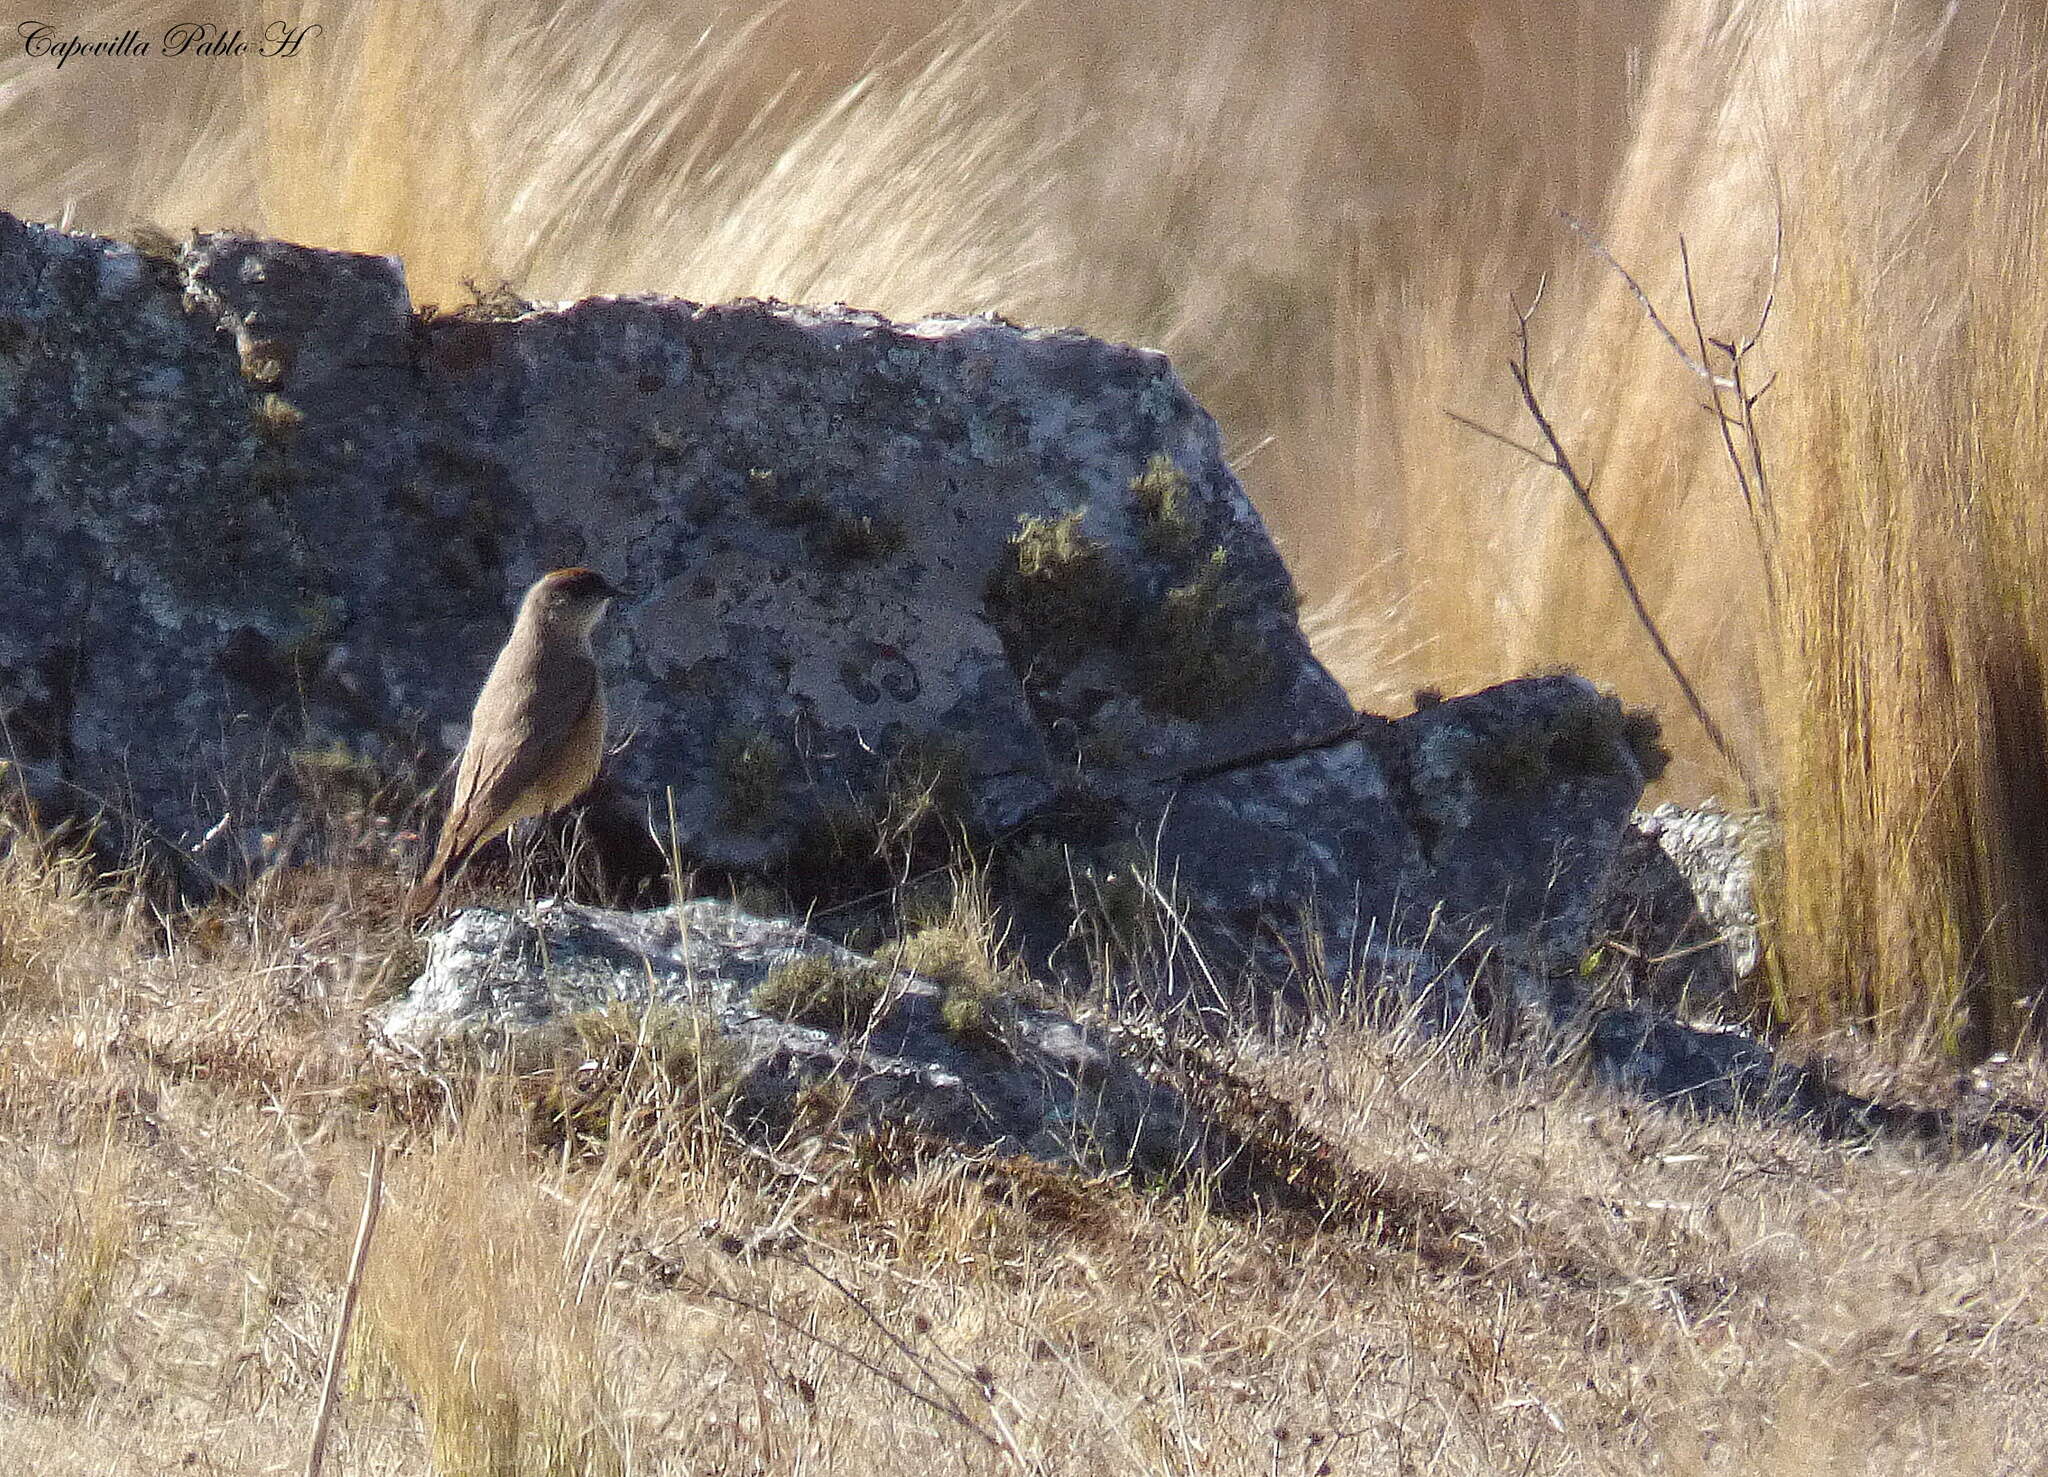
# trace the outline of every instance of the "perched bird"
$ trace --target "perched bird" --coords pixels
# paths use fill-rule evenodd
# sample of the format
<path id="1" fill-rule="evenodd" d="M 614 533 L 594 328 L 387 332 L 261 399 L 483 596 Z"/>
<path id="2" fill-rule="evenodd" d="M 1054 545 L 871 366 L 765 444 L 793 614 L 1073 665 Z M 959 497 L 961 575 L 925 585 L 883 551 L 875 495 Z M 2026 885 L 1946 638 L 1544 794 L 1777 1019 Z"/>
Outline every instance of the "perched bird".
<path id="1" fill-rule="evenodd" d="M 451 803 L 432 860 L 406 903 L 406 919 L 416 919 L 435 905 L 447 877 L 480 847 L 523 819 L 557 810 L 577 797 L 595 779 L 603 747 L 607 711 L 591 634 L 610 602 L 622 594 L 595 571 L 580 567 L 550 571 L 525 593 L 511 633 L 478 696 Z"/>

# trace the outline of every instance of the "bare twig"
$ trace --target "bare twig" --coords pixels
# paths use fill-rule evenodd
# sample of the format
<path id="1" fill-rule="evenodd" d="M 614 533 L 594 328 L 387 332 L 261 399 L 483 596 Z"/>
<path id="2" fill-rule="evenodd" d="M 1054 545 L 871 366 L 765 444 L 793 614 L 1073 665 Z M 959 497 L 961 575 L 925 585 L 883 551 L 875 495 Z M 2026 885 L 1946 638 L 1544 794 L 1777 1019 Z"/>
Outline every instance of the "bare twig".
<path id="1" fill-rule="evenodd" d="M 1560 217 L 1588 248 L 1617 274 L 1635 297 L 1649 320 L 1687 369 L 1719 390 L 1733 389 L 1732 382 L 1716 375 L 1707 363 L 1704 348 L 1696 359 L 1684 346 L 1666 322 L 1637 280 L 1584 224 L 1571 214 L 1560 211 Z M 1535 304 L 1528 311 L 1533 314 Z"/>
<path id="2" fill-rule="evenodd" d="M 319 1477 L 324 1461 L 326 1446 L 338 1400 L 339 1376 L 348 1335 L 359 1296 L 361 1281 L 380 1208 L 386 1146 L 379 1144 L 372 1148 L 362 1213 L 345 1280 L 342 1302 L 327 1357 L 318 1413 L 305 1469 L 305 1477 Z"/>
<path id="3" fill-rule="evenodd" d="M 996 1429 L 993 1435 L 976 1423 L 942 1387 L 918 1352 L 888 1324 L 869 1304 L 839 1279 L 804 1256 L 790 1258 L 835 1289 L 914 1365 L 920 1369 L 959 1419 L 998 1450 L 1004 1453 L 1021 1472 L 1030 1468 L 1010 1428 L 994 1402 L 994 1380 L 984 1370 L 969 1367 L 933 1342 L 934 1352 L 962 1379 L 973 1384 L 983 1399 Z"/>
<path id="4" fill-rule="evenodd" d="M 1755 326 L 1739 347 L 1738 354 L 1745 354 L 1758 345 L 1773 313 L 1782 275 L 1784 243 L 1783 200 L 1781 192 L 1774 228 L 1774 247 L 1767 292 Z"/>
<path id="5" fill-rule="evenodd" d="M 1517 321 L 1517 345 L 1507 365 L 1524 406 L 1540 434 L 1541 447 L 1525 445 L 1504 434 L 1446 410 L 1448 417 L 1512 448 L 1558 474 L 1564 480 L 1598 536 L 1637 619 L 1710 742 L 1754 798 L 1757 790 L 1745 767 L 1666 642 L 1639 589 L 1624 554 L 1593 499 L 1591 484 L 1574 463 L 1533 387 L 1530 322 L 1542 299 L 1542 288 L 1526 308 L 1509 300 Z M 1637 286 L 1635 290 L 1656 324 L 1689 365 L 1693 363 Z M 1717 392 L 1724 386 L 1708 371 L 1706 377 Z M 1615 262 L 1615 268 L 1635 288 L 1634 280 Z M 1609 262 L 1614 259 L 1598 248 Z"/>
<path id="6" fill-rule="evenodd" d="M 1714 377 L 1710 382 L 1713 408 L 1718 430 L 1734 470 L 1746 510 L 1754 520 L 1757 509 L 1748 470 L 1736 452 L 1731 425 L 1739 423 L 1738 416 L 1727 412 L 1722 398 L 1724 391 L 1739 390 L 1735 378 Z M 1706 359 L 1710 348 L 1718 349 L 1733 361 L 1735 350 L 1723 341 L 1710 341 L 1706 333 L 1698 304 L 1687 242 L 1681 234 L 1678 242 L 1681 266 L 1681 278 L 1689 317 L 1702 361 Z"/>
<path id="7" fill-rule="evenodd" d="M 1713 414 L 1760 551 L 1767 598 L 1774 612 L 1779 606 L 1781 582 L 1778 567 L 1778 526 L 1755 408 L 1775 382 L 1775 374 L 1753 390 L 1748 382 L 1746 359 L 1758 346 L 1774 312 L 1784 266 L 1784 214 L 1781 180 L 1768 289 L 1754 325 L 1740 342 L 1707 336 L 1699 309 L 1687 244 L 1683 236 L 1679 238 L 1683 285 L 1696 354 L 1680 342 L 1642 286 L 1582 222 L 1560 211 L 1561 217 L 1592 253 L 1608 265 L 1622 280 L 1683 366 L 1709 383 L 1711 399 L 1706 408 Z M 1710 349 L 1728 362 L 1726 374 L 1714 371 Z M 1734 436 L 1740 430 L 1740 447 Z"/>
<path id="8" fill-rule="evenodd" d="M 1774 305 L 1782 243 L 1782 222 L 1779 247 L 1774 254 L 1772 283 L 1755 328 L 1740 344 L 1707 336 L 1698 305 L 1688 248 L 1682 235 L 1679 240 L 1682 277 L 1688 313 L 1703 360 L 1712 349 L 1728 361 L 1729 373 L 1712 381 L 1712 409 L 1725 452 L 1761 553 L 1767 599 L 1773 612 L 1778 608 L 1779 596 L 1776 563 L 1777 529 L 1754 411 L 1772 381 L 1752 393 L 1746 384 L 1745 357 L 1756 345 Z M 1735 409 L 1730 411 L 1723 399 L 1724 390 L 1732 394 Z M 1734 434 L 1740 428 L 1744 444 L 1738 447 Z"/>

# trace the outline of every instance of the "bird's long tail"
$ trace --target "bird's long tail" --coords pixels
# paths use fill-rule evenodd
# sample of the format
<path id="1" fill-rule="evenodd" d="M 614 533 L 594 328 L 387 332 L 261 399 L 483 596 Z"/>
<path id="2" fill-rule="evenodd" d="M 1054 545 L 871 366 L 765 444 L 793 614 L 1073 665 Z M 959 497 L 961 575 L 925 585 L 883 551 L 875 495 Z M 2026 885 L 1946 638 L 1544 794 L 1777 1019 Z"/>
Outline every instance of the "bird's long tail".
<path id="1" fill-rule="evenodd" d="M 408 928 L 416 923 L 436 906 L 440 899 L 444 880 L 453 859 L 449 848 L 442 847 L 437 849 L 431 862 L 419 881 L 407 895 L 402 914 L 402 921 Z"/>

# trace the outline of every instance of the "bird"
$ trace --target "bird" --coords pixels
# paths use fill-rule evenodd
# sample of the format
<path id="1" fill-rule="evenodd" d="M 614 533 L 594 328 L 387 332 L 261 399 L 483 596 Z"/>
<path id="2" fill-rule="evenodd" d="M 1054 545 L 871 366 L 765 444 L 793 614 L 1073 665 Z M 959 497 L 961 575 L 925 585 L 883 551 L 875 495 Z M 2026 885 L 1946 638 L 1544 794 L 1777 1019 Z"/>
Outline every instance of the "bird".
<path id="1" fill-rule="evenodd" d="M 526 590 L 511 631 L 475 703 L 469 736 L 461 757 L 452 800 L 429 865 L 407 899 L 404 917 L 412 923 L 435 905 L 447 878 L 479 848 L 521 820 L 558 810 L 578 797 L 594 781 L 603 751 L 606 709 L 599 665 L 592 646 L 592 632 L 620 590 L 590 568 L 572 567 L 546 573 Z"/>

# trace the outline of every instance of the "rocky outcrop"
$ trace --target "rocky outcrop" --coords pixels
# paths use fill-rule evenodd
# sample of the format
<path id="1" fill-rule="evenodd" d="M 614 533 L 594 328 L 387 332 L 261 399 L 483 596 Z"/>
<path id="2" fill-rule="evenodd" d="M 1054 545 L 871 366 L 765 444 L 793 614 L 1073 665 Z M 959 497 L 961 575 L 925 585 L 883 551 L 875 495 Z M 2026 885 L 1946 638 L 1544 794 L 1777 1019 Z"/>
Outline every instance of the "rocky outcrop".
<path id="1" fill-rule="evenodd" d="M 1229 1135 L 1192 1115 L 1178 1093 L 1143 1076 L 1098 1033 L 1065 1014 L 1005 992 L 968 992 L 852 953 L 791 923 L 756 918 L 726 904 L 703 900 L 650 912 L 626 913 L 552 902 L 518 914 L 475 908 L 459 915 L 434 937 L 422 975 L 377 1021 L 379 1043 L 403 1060 L 428 1065 L 456 1057 L 503 1063 L 542 1063 L 574 1050 L 591 1023 L 622 1011 L 629 1035 L 651 1018 L 703 1028 L 697 1055 L 717 1062 L 715 1092 L 732 1120 L 766 1144 L 824 1129 L 845 1135 L 885 1125 L 909 1128 L 976 1152 L 1029 1157 L 1078 1169 L 1180 1178 L 1219 1171 L 1235 1157 Z"/>
<path id="2" fill-rule="evenodd" d="M 539 308 L 502 293 L 453 316 L 413 311 L 398 262 L 221 233 L 152 251 L 0 218 L 0 535 L 17 560 L 0 593 L 0 713 L 19 780 L 45 810 L 93 818 L 117 848 L 144 842 L 199 889 L 291 857 L 289 815 L 352 771 L 429 779 L 461 745 L 463 720 L 523 586 L 546 567 L 585 562 L 642 595 L 600 631 L 618 748 L 608 761 L 599 829 L 651 878 L 693 866 L 769 875 L 803 905 L 869 896 L 965 843 L 983 859 L 1035 967 L 1056 975 L 1106 940 L 1161 967 L 1129 971 L 1157 999 L 1200 1006 L 1347 991 L 1413 962 L 1453 1010 L 1477 958 L 1534 982 L 1571 971 L 1655 752 L 1653 727 L 1577 677 L 1528 678 L 1391 721 L 1358 717 L 1302 639 L 1290 578 L 1223 458 L 1217 429 L 1157 352 L 975 316 L 897 323 L 850 309 L 612 297 Z"/>
<path id="3" fill-rule="evenodd" d="M 945 779 L 968 821 L 998 831 L 1044 807 L 1088 754 L 1107 781 L 1141 784 L 1188 765 L 1328 730 L 1350 713 L 1298 633 L 1289 578 L 1222 458 L 1216 430 L 1157 353 L 978 317 L 896 324 L 852 310 L 603 298 L 496 319 L 414 316 L 398 262 L 223 234 L 194 238 L 173 260 L 0 217 L 0 469 L 10 487 L 0 526 L 23 560 L 0 597 L 1 662 L 22 761 L 57 788 L 120 802 L 187 846 L 221 818 L 219 789 L 305 737 L 271 721 L 302 704 L 306 731 L 379 750 L 411 734 L 450 750 L 521 586 L 545 567 L 586 562 L 645 594 L 606 639 L 618 729 L 635 734 L 614 766 L 620 785 L 656 806 L 694 856 L 746 866 L 785 857 L 822 818 L 890 801 L 892 788 Z M 261 818 L 251 805 L 230 831 L 246 840 Z"/>
<path id="4" fill-rule="evenodd" d="M 1347 741 L 1210 775 L 1178 787 L 1155 831 L 1157 875 L 1172 879 L 1181 939 L 1206 970 L 1183 961 L 1172 977 L 1186 987 L 1249 970 L 1301 992 L 1341 986 L 1391 945 L 1422 951 L 1404 960 L 1404 972 L 1443 996 L 1437 1010 L 1459 1010 L 1473 972 L 1482 967 L 1514 976 L 1518 993 L 1539 992 L 1542 978 L 1573 975 L 1595 925 L 1599 902 L 1643 785 L 1662 760 L 1653 728 L 1581 677 L 1526 678 L 1425 707 L 1400 720 L 1361 718 Z"/>
<path id="5" fill-rule="evenodd" d="M 435 1078 L 481 1066 L 552 1076 L 558 1087 L 543 1100 L 573 1118 L 580 1094 L 600 1103 L 606 1073 L 643 1085 L 661 1069 L 784 1165 L 867 1135 L 903 1133 L 986 1161 L 1020 1157 L 1087 1173 L 1119 1173 L 1216 1195 L 1226 1204 L 1292 1204 L 1325 1153 L 1290 1112 L 1205 1049 L 1205 1037 L 1143 1019 L 1085 1022 L 998 980 L 938 979 L 847 950 L 790 922 L 759 918 L 727 903 L 703 900 L 633 913 L 551 901 L 518 910 L 466 909 L 432 936 L 423 970 L 405 993 L 372 1014 L 373 1045 L 399 1071 Z M 1824 1065 L 1783 1061 L 1760 1036 L 1738 1027 L 1693 1025 L 1646 1006 L 1588 1006 L 1582 1001 L 1522 1044 L 1529 1055 L 1633 1097 L 1685 1112 L 1766 1116 L 1833 1139 L 1890 1134 L 1959 1146 L 2039 1144 L 2040 1122 L 1985 1092 L 1957 1112 L 1881 1104 L 1836 1087 Z M 618 1045 L 664 1069 L 607 1061 Z M 1399 974 L 1422 963 L 1386 953 L 1376 963 Z"/>
<path id="6" fill-rule="evenodd" d="M 1704 929 L 1726 948 L 1726 966 L 1734 981 L 1751 981 L 1763 966 L 1763 947 L 1757 895 L 1757 869 L 1760 853 L 1774 844 L 1772 823 L 1759 812 L 1731 812 L 1712 804 L 1690 809 L 1667 803 L 1637 817 L 1636 830 L 1654 840 L 1682 881 Z"/>

